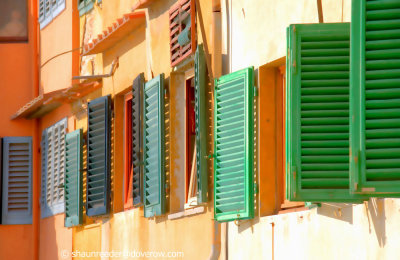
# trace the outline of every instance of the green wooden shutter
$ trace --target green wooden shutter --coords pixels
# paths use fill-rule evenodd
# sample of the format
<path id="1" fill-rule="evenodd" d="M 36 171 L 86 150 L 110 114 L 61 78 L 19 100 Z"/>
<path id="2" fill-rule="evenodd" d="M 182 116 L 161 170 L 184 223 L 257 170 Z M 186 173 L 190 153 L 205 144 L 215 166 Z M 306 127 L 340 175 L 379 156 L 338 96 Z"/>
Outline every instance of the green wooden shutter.
<path id="1" fill-rule="evenodd" d="M 136 207 L 143 205 L 143 169 L 141 165 L 142 159 L 142 151 L 143 147 L 142 138 L 142 131 L 141 133 L 142 125 L 142 93 L 144 85 L 144 73 L 142 73 L 137 76 L 133 82 L 132 89 L 132 152 L 133 174 L 132 193 L 133 191 L 133 205 Z"/>
<path id="2" fill-rule="evenodd" d="M 287 158 L 286 173 L 287 177 L 288 199 L 294 201 L 334 202 L 359 201 L 363 197 L 355 195 L 350 195 L 349 186 L 349 82 L 350 26 L 347 22 L 338 24 L 316 24 L 290 25 L 288 32 L 288 48 L 287 79 L 286 123 L 287 137 L 286 142 Z"/>
<path id="3" fill-rule="evenodd" d="M 143 97 L 143 121 L 144 129 L 143 144 L 144 166 L 144 175 L 143 179 L 144 183 L 144 217 L 151 217 L 157 215 L 161 215 L 165 213 L 165 168 L 164 113 L 164 74 L 160 74 L 160 75 L 147 82 L 144 86 Z"/>
<path id="4" fill-rule="evenodd" d="M 5 137 L 3 140 L 3 166 L 2 213 L 2 224 L 32 224 L 32 137 Z"/>
<path id="5" fill-rule="evenodd" d="M 195 105 L 195 119 L 196 127 L 195 125 L 196 139 L 196 163 L 197 185 L 197 203 L 207 203 L 208 181 L 207 152 L 207 115 L 206 98 L 207 76 L 203 44 L 202 44 L 197 47 L 195 57 Z"/>
<path id="6" fill-rule="evenodd" d="M 253 146 L 253 126 L 254 122 L 253 115 L 253 90 L 254 84 L 253 73 L 253 68 L 251 67 L 221 77 L 215 80 L 214 103 L 214 212 L 215 218 L 219 221 L 231 221 L 237 219 L 244 219 L 253 218 L 254 214 L 253 189 L 253 153 L 254 155 Z"/>
<path id="7" fill-rule="evenodd" d="M 111 95 L 98 98 L 88 103 L 88 119 L 87 142 L 87 173 L 86 206 L 86 214 L 89 216 L 103 215 L 109 213 L 110 203 L 110 177 L 111 139 Z"/>
<path id="8" fill-rule="evenodd" d="M 82 193 L 83 189 L 82 178 L 83 162 L 82 157 L 83 137 L 82 128 L 73 132 L 66 134 L 65 139 L 65 183 L 64 187 L 65 197 L 65 219 L 64 223 L 65 227 L 70 227 L 82 224 L 82 210 L 83 204 Z"/>
<path id="9" fill-rule="evenodd" d="M 400 1 L 388 0 L 380 0 L 372 1 L 360 0 L 353 2 L 352 8 L 351 43 L 351 86 L 350 101 L 352 121 L 350 125 L 351 133 L 350 139 L 352 155 L 350 160 L 351 170 L 351 190 L 356 193 L 369 194 L 375 196 L 400 196 L 400 190 L 400 61 Z"/>

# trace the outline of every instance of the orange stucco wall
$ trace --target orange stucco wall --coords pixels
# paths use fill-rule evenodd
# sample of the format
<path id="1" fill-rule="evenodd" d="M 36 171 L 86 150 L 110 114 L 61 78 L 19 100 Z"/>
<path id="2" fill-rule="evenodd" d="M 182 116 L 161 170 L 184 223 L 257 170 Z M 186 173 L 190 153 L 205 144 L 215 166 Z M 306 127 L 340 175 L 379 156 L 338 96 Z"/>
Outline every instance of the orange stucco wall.
<path id="1" fill-rule="evenodd" d="M 35 122 L 24 120 L 11 121 L 10 118 L 19 108 L 29 101 L 34 98 L 36 86 L 35 79 L 37 79 L 36 54 L 36 13 L 32 7 L 37 5 L 37 0 L 28 0 L 28 42 L 20 43 L 0 43 L 0 72 L 1 84 L 0 107 L 1 114 L 0 119 L 0 136 L 34 136 L 34 126 Z M 35 219 L 32 225 L 0 225 L 0 259 L 36 259 L 35 242 Z M 33 215 L 37 214 L 37 193 L 33 192 Z M 38 172 L 33 170 L 33 183 L 35 183 L 35 176 Z M 37 145 L 35 138 L 32 146 Z M 34 156 L 33 161 L 37 160 Z"/>

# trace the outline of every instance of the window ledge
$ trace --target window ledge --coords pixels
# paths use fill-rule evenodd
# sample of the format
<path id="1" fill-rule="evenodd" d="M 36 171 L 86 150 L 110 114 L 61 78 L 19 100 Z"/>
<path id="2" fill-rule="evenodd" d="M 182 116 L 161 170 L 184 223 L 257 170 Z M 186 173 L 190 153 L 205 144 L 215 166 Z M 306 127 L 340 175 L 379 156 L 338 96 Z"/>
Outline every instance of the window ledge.
<path id="1" fill-rule="evenodd" d="M 168 215 L 168 219 L 171 220 L 182 218 L 186 216 L 189 216 L 199 214 L 205 212 L 205 208 L 204 206 L 194 207 L 196 208 L 185 209 L 184 211 L 171 214 Z"/>

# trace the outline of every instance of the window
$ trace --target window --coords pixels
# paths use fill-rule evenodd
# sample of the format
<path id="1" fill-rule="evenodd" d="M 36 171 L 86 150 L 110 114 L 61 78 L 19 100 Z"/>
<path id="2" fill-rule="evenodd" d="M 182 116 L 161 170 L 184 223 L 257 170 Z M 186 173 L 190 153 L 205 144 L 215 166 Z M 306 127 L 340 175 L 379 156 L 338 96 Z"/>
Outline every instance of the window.
<path id="1" fill-rule="evenodd" d="M 125 95 L 124 118 L 124 163 L 125 161 L 124 170 L 124 208 L 127 209 L 140 206 L 144 203 L 142 201 L 143 197 L 142 190 L 143 176 L 141 164 L 142 158 L 142 131 L 141 133 L 142 126 L 141 121 L 142 123 L 142 94 L 144 83 L 144 74 L 140 73 L 134 80 L 132 86 L 132 92 Z"/>
<path id="2" fill-rule="evenodd" d="M 0 19 L 0 42 L 11 42 L 28 41 L 27 15 L 27 0 L 1 0 Z"/>
<path id="3" fill-rule="evenodd" d="M 170 29 L 170 44 L 171 66 L 175 66 L 183 60 L 195 52 L 196 44 L 196 38 L 195 33 L 196 29 L 195 22 L 195 0 L 181 0 L 173 6 L 169 11 Z"/>
<path id="4" fill-rule="evenodd" d="M 85 14 L 91 10 L 93 9 L 94 4 L 95 0 L 78 0 L 78 5 L 79 15 L 81 16 Z"/>
<path id="5" fill-rule="evenodd" d="M 390 2 L 381 0 L 375 1 L 359 0 L 361 1 L 353 1 L 351 28 L 351 76 L 350 107 L 353 119 L 350 124 L 350 145 L 351 149 L 350 168 L 352 175 L 350 179 L 350 187 L 352 192 L 375 196 L 398 197 L 400 193 L 400 144 L 399 140 L 400 134 L 400 87 L 400 76 L 399 72 L 400 66 L 400 37 L 398 31 L 400 25 L 398 13 L 399 3 L 395 1 Z"/>
<path id="6" fill-rule="evenodd" d="M 143 149 L 144 163 L 143 190 L 144 216 L 147 217 L 151 217 L 161 215 L 165 213 L 165 199 L 166 195 L 165 188 L 165 146 L 164 123 L 164 74 L 160 74 L 160 75 L 145 83 L 143 94 Z"/>
<path id="7" fill-rule="evenodd" d="M 83 189 L 83 149 L 83 133 L 82 128 L 73 132 L 66 134 L 65 141 L 65 183 L 64 187 L 65 197 L 65 218 L 64 223 L 65 227 L 69 227 L 76 226 L 82 224 L 83 201 L 83 195 L 82 197 Z"/>
<path id="8" fill-rule="evenodd" d="M 2 224 L 32 224 L 32 137 L 5 137 L 3 140 L 3 149 L 2 153 L 3 157 L 2 178 Z"/>
<path id="9" fill-rule="evenodd" d="M 87 142 L 87 169 L 86 204 L 87 216 L 93 216 L 104 215 L 109 213 L 110 205 L 110 180 L 111 164 L 110 166 L 111 148 L 111 96 L 110 95 L 91 100 L 88 104 L 88 119 Z"/>
<path id="10" fill-rule="evenodd" d="M 215 80 L 214 101 L 214 211 L 215 219 L 219 221 L 228 221 L 253 218 L 254 214 L 254 190 L 253 183 L 254 177 L 253 130 L 254 126 L 253 103 L 253 93 L 254 89 L 253 68 L 251 67 L 221 77 Z"/>
<path id="11" fill-rule="evenodd" d="M 65 140 L 65 136 L 67 128 L 67 119 L 65 118 L 52 126 L 44 130 L 42 134 L 41 150 L 42 152 L 42 169 L 41 204 L 41 214 L 42 218 L 50 216 L 64 212 L 64 186 Z"/>
<path id="12" fill-rule="evenodd" d="M 287 63 L 286 122 L 286 154 L 287 196 L 292 201 L 331 202 L 359 202 L 367 197 L 350 194 L 349 153 L 349 85 L 350 25 L 345 23 L 339 24 L 323 24 L 291 25 L 288 29 L 288 45 L 289 51 Z"/>
<path id="13" fill-rule="evenodd" d="M 39 0 L 39 21 L 41 30 L 43 28 L 48 24 L 56 17 L 65 9 L 65 0 Z"/>

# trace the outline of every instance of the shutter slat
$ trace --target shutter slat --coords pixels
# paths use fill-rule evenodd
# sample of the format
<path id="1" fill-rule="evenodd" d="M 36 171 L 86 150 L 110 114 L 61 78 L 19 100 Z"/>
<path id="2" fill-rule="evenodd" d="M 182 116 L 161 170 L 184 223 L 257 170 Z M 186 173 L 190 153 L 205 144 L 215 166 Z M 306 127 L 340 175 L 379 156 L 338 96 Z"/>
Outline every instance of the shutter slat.
<path id="1" fill-rule="evenodd" d="M 363 200 L 362 196 L 351 195 L 349 189 L 349 120 L 350 42 L 350 24 L 305 24 L 303 25 L 291 25 L 288 29 L 288 47 L 290 52 L 287 62 L 287 79 L 286 124 L 287 136 L 286 140 L 287 162 L 288 167 L 286 167 L 288 199 L 294 201 L 343 202 L 349 201 L 356 202 Z"/>
<path id="2" fill-rule="evenodd" d="M 352 76 L 352 83 L 350 104 L 354 112 L 352 116 L 356 120 L 352 120 L 350 126 L 351 130 L 350 141 L 353 156 L 350 158 L 351 172 L 354 173 L 351 179 L 352 192 L 361 193 L 377 196 L 396 197 L 400 196 L 400 166 L 398 162 L 400 158 L 400 142 L 398 138 L 400 134 L 400 54 L 400 1 L 384 0 L 369 1 L 362 0 L 353 2 L 352 10 L 352 35 L 358 35 L 352 38 L 351 66 Z"/>
<path id="3" fill-rule="evenodd" d="M 2 224 L 32 224 L 32 137 L 6 137 L 3 139 L 2 154 L 2 217 Z M 23 162 L 26 167 L 13 167 L 14 162 Z M 15 151 L 25 151 L 22 153 L 15 153 Z M 19 173 L 15 173 L 16 170 Z"/>
<path id="4" fill-rule="evenodd" d="M 146 217 L 150 217 L 165 214 L 165 169 L 164 114 L 164 74 L 161 74 L 144 84 L 143 97 L 143 127 L 144 131 L 143 142 L 143 154 L 144 158 L 143 173 L 144 174 L 143 181 L 143 193 L 144 215 Z"/>
<path id="5" fill-rule="evenodd" d="M 110 203 L 110 173 L 111 141 L 110 137 L 111 127 L 111 96 L 105 96 L 95 99 L 88 103 L 88 111 L 87 154 L 87 170 L 86 207 L 87 209 L 86 214 L 89 216 L 103 215 L 109 213 Z"/>
<path id="6" fill-rule="evenodd" d="M 253 186 L 253 95 L 253 68 L 249 68 L 224 76 L 215 81 L 214 104 L 215 108 L 214 123 L 214 212 L 215 218 L 219 221 L 231 221 L 237 219 L 246 219 L 254 217 Z"/>

